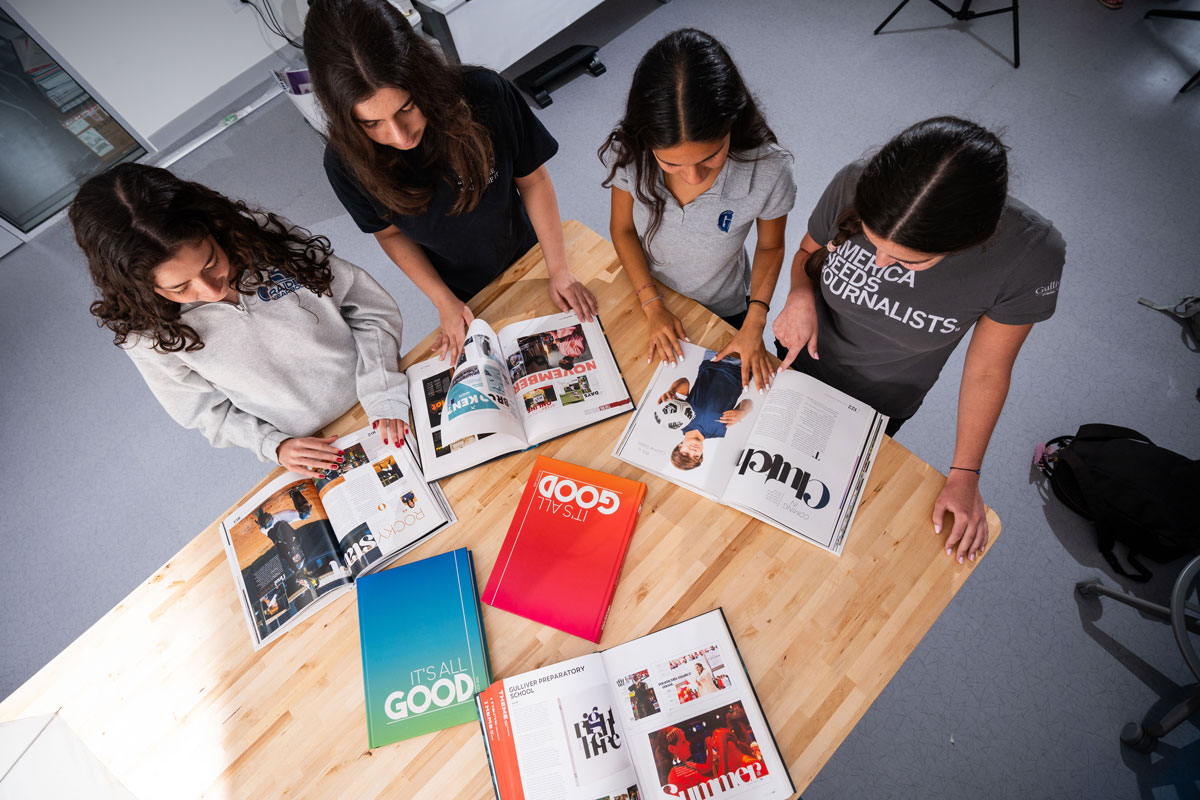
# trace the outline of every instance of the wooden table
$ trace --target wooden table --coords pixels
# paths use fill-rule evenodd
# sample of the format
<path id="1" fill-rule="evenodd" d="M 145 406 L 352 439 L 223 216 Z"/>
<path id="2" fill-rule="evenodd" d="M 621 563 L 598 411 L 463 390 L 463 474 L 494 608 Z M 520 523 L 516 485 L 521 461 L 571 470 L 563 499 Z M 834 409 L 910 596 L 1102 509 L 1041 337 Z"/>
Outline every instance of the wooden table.
<path id="1" fill-rule="evenodd" d="M 371 752 L 367 750 L 355 595 L 345 595 L 256 656 L 250 644 L 215 522 L 0 705 L 0 721 L 56 711 L 138 798 L 487 798 L 492 796 L 479 729 L 469 724 Z M 627 415 L 442 481 L 460 522 L 407 555 L 408 562 L 465 545 L 473 549 L 480 585 L 485 583 L 537 452 L 647 482 L 648 491 L 600 647 L 610 646 L 722 605 L 797 788 L 803 791 L 874 700 L 977 565 L 959 565 L 945 554 L 929 523 L 930 510 L 945 477 L 890 439 L 885 440 L 841 558 L 615 460 L 610 453 Z M 570 265 L 600 300 L 603 321 L 631 391 L 639 399 L 653 371 L 645 362 L 646 325 L 610 244 L 576 221 L 564 224 Z M 482 607 L 494 674 L 498 679 L 592 651 L 589 642 L 486 606 Z M 552 312 L 540 249 L 536 248 L 470 304 L 494 325 Z M 697 304 L 669 296 L 692 340 L 715 348 L 726 341 L 731 330 Z M 344 433 L 365 424 L 358 408 L 328 429 Z M 407 357 L 406 364 L 428 355 L 432 334 Z M 1000 520 L 988 510 L 993 542 Z"/>

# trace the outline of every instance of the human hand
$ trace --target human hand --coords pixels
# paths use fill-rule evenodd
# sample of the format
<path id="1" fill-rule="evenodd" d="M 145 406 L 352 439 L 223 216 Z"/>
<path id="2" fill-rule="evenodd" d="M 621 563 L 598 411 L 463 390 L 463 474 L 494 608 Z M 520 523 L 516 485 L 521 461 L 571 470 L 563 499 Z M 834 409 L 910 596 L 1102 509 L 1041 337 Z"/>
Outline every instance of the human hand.
<path id="1" fill-rule="evenodd" d="M 932 517 L 935 535 L 941 533 L 946 511 L 953 513 L 954 524 L 945 542 L 946 552 L 962 564 L 967 557 L 973 562 L 986 546 L 989 532 L 985 506 L 978 488 L 978 474 L 964 470 L 952 470 L 942 491 L 935 502 Z"/>
<path id="2" fill-rule="evenodd" d="M 690 383 L 687 378 L 680 378 L 675 380 L 665 393 L 656 401 L 660 404 L 664 402 L 669 398 L 674 399 L 678 399 L 680 395 L 686 397 L 690 389 Z"/>
<path id="3" fill-rule="evenodd" d="M 276 454 L 280 465 L 292 472 L 312 478 L 322 478 L 326 470 L 336 470 L 344 460 L 342 451 L 330 444 L 338 437 L 319 438 L 315 437 L 288 438 L 278 446 Z"/>
<path id="4" fill-rule="evenodd" d="M 790 291 L 784 306 L 772 325 L 773 334 L 787 350 L 787 355 L 777 370 L 781 373 L 791 365 L 802 349 L 806 348 L 813 359 L 819 359 L 817 321 L 815 295 L 811 287 Z"/>
<path id="5" fill-rule="evenodd" d="M 549 292 L 552 300 L 561 311 L 565 312 L 569 310 L 574 311 L 582 321 L 591 321 L 598 310 L 598 304 L 592 292 L 576 279 L 569 269 L 565 268 L 550 275 L 549 286 Z"/>
<path id="6" fill-rule="evenodd" d="M 748 319 L 727 345 L 711 359 L 716 362 L 729 355 L 737 355 L 741 363 L 741 380 L 743 389 L 747 387 L 752 372 L 759 394 L 769 385 L 769 378 L 774 374 L 763 339 L 763 326 Z"/>
<path id="7" fill-rule="evenodd" d="M 448 359 L 453 365 L 462 351 L 467 327 L 475 319 L 468 306 L 455 298 L 453 302 L 437 306 L 439 317 L 440 333 L 434 345 L 437 356 L 441 358 L 448 355 Z"/>
<path id="8" fill-rule="evenodd" d="M 391 441 L 397 449 L 402 445 L 404 438 L 410 430 L 407 421 L 398 419 L 381 419 L 372 422 L 372 428 L 380 431 L 383 443 L 387 444 Z"/>
<path id="9" fill-rule="evenodd" d="M 749 399 L 745 399 L 735 408 L 723 412 L 718 421 L 727 426 L 732 426 L 742 419 L 753 407 L 752 403 Z"/>
<path id="10" fill-rule="evenodd" d="M 685 334 L 681 321 L 668 310 L 662 300 L 658 299 L 644 308 L 649 327 L 649 345 L 646 362 L 650 364 L 657 354 L 662 362 L 668 362 L 673 366 L 684 357 L 682 349 L 679 345 L 679 340 L 690 341 Z"/>

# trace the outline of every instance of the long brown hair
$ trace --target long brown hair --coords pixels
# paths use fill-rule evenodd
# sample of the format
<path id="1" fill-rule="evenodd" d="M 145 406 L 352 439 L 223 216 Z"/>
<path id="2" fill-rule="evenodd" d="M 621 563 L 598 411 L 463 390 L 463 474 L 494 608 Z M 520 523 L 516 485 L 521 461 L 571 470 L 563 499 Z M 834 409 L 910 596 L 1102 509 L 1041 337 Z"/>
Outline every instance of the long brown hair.
<path id="1" fill-rule="evenodd" d="M 610 187 L 618 170 L 632 166 L 634 174 L 634 196 L 650 209 L 650 220 L 644 238 L 648 258 L 654 263 L 650 244 L 661 224 L 666 198 L 658 189 L 657 179 L 660 171 L 652 151 L 688 142 L 714 141 L 730 135 L 729 159 L 750 161 L 749 152 L 777 140 L 728 52 L 718 40 L 703 31 L 689 28 L 672 32 L 653 45 L 636 68 L 629 93 L 625 113 L 598 151 L 603 161 L 611 150 L 613 161 L 603 186 Z"/>
<path id="2" fill-rule="evenodd" d="M 1007 199 L 1008 170 L 1007 149 L 995 134 L 970 120 L 947 116 L 927 119 L 910 126 L 884 145 L 865 165 L 856 182 L 853 205 L 840 211 L 836 234 L 830 244 L 835 249 L 862 230 L 864 224 L 874 233 L 901 246 L 932 255 L 957 252 L 986 242 L 995 232 Z M 829 251 L 820 247 L 805 263 L 805 273 L 815 282 Z"/>
<path id="3" fill-rule="evenodd" d="M 68 212 L 78 245 L 87 257 L 90 274 L 101 295 L 89 308 L 100 325 L 114 331 L 114 344 L 123 346 L 131 335 L 146 335 L 161 352 L 196 351 L 204 346 L 195 330 L 180 320 L 181 305 L 154 292 L 154 269 L 173 256 L 181 245 L 195 244 L 210 235 L 226 254 L 234 271 L 230 283 L 240 294 L 250 294 L 256 286 L 271 283 L 270 272 L 277 269 L 317 294 L 328 293 L 333 274 L 328 264 L 332 249 L 328 240 L 297 227 L 290 227 L 273 214 L 258 211 L 199 184 L 181 179 L 164 169 L 135 163 L 120 164 L 82 184 Z"/>
<path id="4" fill-rule="evenodd" d="M 304 48 L 315 93 L 329 120 L 329 143 L 363 189 L 395 213 L 410 215 L 425 213 L 436 191 L 429 174 L 439 176 L 458 189 L 450 214 L 468 213 L 477 207 L 486 189 L 493 162 L 493 147 L 489 131 L 475 119 L 462 91 L 463 67 L 447 65 L 431 47 L 415 34 L 402 14 L 386 0 L 313 0 L 307 15 L 304 34 Z M 364 133 L 352 109 L 381 89 L 407 90 L 427 121 L 418 154 L 375 143 Z"/>

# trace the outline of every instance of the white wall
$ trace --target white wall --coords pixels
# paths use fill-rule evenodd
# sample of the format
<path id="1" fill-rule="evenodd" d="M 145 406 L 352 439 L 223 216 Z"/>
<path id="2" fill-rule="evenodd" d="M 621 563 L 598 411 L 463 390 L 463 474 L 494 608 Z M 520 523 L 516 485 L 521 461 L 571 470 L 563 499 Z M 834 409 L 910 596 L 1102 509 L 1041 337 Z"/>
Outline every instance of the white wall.
<path id="1" fill-rule="evenodd" d="M 227 0 L 8 0 L 8 5 L 68 63 L 143 140 L 154 140 L 160 131 L 267 58 L 286 43 L 264 29 L 255 12 L 248 7 L 234 13 Z M 272 0 L 293 37 L 300 34 L 298 4 L 305 0 Z"/>

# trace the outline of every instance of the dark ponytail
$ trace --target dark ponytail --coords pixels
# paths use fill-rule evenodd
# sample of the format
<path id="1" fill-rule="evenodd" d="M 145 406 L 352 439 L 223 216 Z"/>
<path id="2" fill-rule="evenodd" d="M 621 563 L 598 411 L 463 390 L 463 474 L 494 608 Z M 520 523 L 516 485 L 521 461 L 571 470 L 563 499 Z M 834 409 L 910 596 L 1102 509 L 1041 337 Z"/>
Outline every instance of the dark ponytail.
<path id="1" fill-rule="evenodd" d="M 635 199 L 650 208 L 650 223 L 645 233 L 645 246 L 651 263 L 650 244 L 661 223 L 666 198 L 657 188 L 658 167 L 652 151 L 690 142 L 716 141 L 730 135 L 729 158 L 744 160 L 750 151 L 777 140 L 728 53 L 718 40 L 704 32 L 690 28 L 674 31 L 653 45 L 638 64 L 632 81 L 625 113 L 598 151 L 602 161 L 611 152 L 613 161 L 603 186 L 610 187 L 618 170 L 633 166 Z"/>
<path id="2" fill-rule="evenodd" d="M 932 255 L 951 253 L 979 245 L 993 236 L 1006 202 L 1008 177 L 1007 150 L 996 135 L 973 122 L 950 116 L 927 119 L 911 126 L 889 141 L 868 162 L 857 179 L 853 206 L 840 214 L 834 248 L 861 231 L 864 224 L 875 234 L 905 248 Z M 804 267 L 807 274 L 815 281 L 828 252 L 823 248 L 812 255 Z"/>

